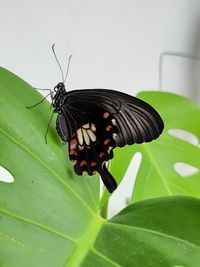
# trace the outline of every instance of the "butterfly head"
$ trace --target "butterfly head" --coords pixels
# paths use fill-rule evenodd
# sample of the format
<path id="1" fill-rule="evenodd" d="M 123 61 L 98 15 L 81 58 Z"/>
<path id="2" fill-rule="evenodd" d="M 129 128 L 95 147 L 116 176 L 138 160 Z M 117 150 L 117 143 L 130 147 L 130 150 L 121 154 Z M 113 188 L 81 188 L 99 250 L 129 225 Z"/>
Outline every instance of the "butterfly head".
<path id="1" fill-rule="evenodd" d="M 54 88 L 54 91 L 57 95 L 58 92 L 60 94 L 66 92 L 65 86 L 63 82 L 59 82 Z"/>
<path id="2" fill-rule="evenodd" d="M 53 103 L 52 102 L 55 112 L 59 112 L 60 110 L 60 106 L 61 108 L 63 98 L 66 92 L 65 86 L 64 83 L 60 82 L 54 87 L 54 90 Z"/>

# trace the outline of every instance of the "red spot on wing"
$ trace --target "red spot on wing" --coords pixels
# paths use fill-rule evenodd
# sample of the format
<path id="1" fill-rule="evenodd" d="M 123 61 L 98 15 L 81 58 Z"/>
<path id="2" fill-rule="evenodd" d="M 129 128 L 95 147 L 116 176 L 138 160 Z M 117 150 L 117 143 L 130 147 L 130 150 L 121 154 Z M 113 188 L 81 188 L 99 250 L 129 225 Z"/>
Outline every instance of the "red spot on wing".
<path id="1" fill-rule="evenodd" d="M 107 145 L 110 141 L 111 140 L 107 138 L 104 142 L 104 145 Z"/>
<path id="2" fill-rule="evenodd" d="M 76 148 L 77 144 L 77 139 L 75 138 L 71 140 L 70 143 L 70 149 L 73 150 Z"/>
<path id="3" fill-rule="evenodd" d="M 106 127 L 106 131 L 110 131 L 112 127 L 113 126 L 109 125 Z"/>
<path id="4" fill-rule="evenodd" d="M 100 152 L 99 155 L 100 159 L 101 158 L 105 156 L 105 153 L 104 152 Z"/>
<path id="5" fill-rule="evenodd" d="M 110 112 L 106 112 L 103 114 L 103 118 L 108 118 L 110 114 L 108 113 Z"/>
<path id="6" fill-rule="evenodd" d="M 68 154 L 73 155 L 77 155 L 77 152 L 74 150 L 70 150 L 70 153 Z"/>
<path id="7" fill-rule="evenodd" d="M 87 165 L 87 163 L 84 159 L 83 161 L 81 161 L 80 165 L 81 167 Z"/>

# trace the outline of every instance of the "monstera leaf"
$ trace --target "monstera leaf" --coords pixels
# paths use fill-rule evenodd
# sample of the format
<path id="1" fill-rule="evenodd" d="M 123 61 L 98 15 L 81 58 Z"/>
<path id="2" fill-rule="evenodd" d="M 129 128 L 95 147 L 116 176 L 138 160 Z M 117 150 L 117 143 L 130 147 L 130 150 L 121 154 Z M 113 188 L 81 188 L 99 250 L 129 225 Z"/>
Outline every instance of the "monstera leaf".
<path id="1" fill-rule="evenodd" d="M 196 267 L 200 259 L 200 233 L 199 229 L 200 217 L 200 200 L 187 197 L 171 197 L 139 202 L 131 205 L 108 222 L 99 216 L 99 177 L 78 177 L 74 174 L 67 155 L 67 147 L 61 144 L 55 130 L 55 119 L 52 123 L 48 137 L 48 144 L 45 144 L 44 137 L 46 129 L 51 114 L 49 103 L 45 102 L 32 109 L 25 108 L 38 102 L 43 98 L 34 89 L 22 80 L 4 69 L 0 67 L 0 145 L 1 149 L 0 164 L 13 177 L 7 184 L 5 177 L 0 176 L 0 267 L 68 267 L 143 266 L 185 266 Z"/>
<path id="2" fill-rule="evenodd" d="M 157 92 L 143 92 L 138 94 L 138 97 L 149 103 L 160 113 L 165 125 L 164 131 L 158 139 L 152 142 L 138 145 L 128 146 L 122 149 L 115 149 L 115 156 L 111 163 L 110 170 L 119 183 L 122 179 L 129 165 L 132 158 L 136 152 L 140 152 L 142 155 L 142 160 L 135 183 L 131 202 L 156 197 L 171 195 L 188 195 L 198 197 L 200 197 L 200 175 L 199 171 L 200 165 L 200 150 L 198 145 L 200 137 L 200 110 L 198 106 L 188 99 L 171 93 Z M 188 175 L 182 175 L 182 172 L 177 172 L 175 169 L 176 163 L 183 166 L 195 168 L 196 172 Z M 185 137 L 189 136 L 189 133 L 194 135 L 197 138 L 196 145 L 190 142 L 191 140 L 186 141 Z M 102 200 L 102 206 L 105 204 L 109 197 L 108 193 L 105 190 Z M 181 138 L 176 137 L 177 135 Z"/>

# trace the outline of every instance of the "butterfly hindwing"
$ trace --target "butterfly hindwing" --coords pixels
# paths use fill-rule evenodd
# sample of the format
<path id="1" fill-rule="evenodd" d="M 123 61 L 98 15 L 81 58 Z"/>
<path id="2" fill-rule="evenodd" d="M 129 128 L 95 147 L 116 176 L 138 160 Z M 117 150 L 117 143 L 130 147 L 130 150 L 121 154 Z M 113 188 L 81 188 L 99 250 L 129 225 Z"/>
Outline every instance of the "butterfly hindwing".
<path id="1" fill-rule="evenodd" d="M 109 114 L 104 112 L 100 118 L 96 119 L 98 120 L 93 119 L 93 121 L 82 125 L 76 132 L 71 139 L 69 143 L 69 152 L 70 158 L 73 162 L 75 171 L 79 175 L 86 174 L 92 175 L 97 172 L 99 172 L 102 167 L 109 159 L 113 158 L 113 148 L 116 147 L 116 143 L 115 138 L 118 132 L 118 130 L 116 126 L 112 124 L 112 120 L 108 118 L 104 118 L 103 114 Z"/>
<path id="2" fill-rule="evenodd" d="M 59 135 L 63 141 L 68 141 L 69 135 L 70 127 L 68 123 L 68 121 L 65 115 L 63 114 L 58 114 L 56 122 L 56 129 Z"/>

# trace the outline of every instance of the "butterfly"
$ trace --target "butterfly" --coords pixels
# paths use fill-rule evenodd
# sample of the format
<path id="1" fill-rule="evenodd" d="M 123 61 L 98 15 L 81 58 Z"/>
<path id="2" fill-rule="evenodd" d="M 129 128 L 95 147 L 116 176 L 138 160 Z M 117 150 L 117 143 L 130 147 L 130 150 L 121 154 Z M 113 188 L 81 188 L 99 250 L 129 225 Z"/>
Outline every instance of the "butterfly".
<path id="1" fill-rule="evenodd" d="M 151 106 L 145 102 L 137 98 L 118 91 L 105 89 L 87 89 L 67 91 L 63 82 L 59 82 L 54 88 L 54 94 L 52 98 L 52 105 L 54 110 L 57 114 L 56 127 L 57 133 L 64 142 L 68 142 L 69 157 L 74 167 L 74 170 L 77 175 L 82 175 L 86 174 L 90 176 L 98 172 L 107 189 L 111 194 L 117 187 L 117 183 L 107 168 L 106 162 L 113 158 L 113 149 L 116 147 L 123 147 L 126 145 L 139 144 L 145 142 L 149 142 L 157 138 L 162 133 L 164 126 L 162 119 L 156 110 Z"/>

